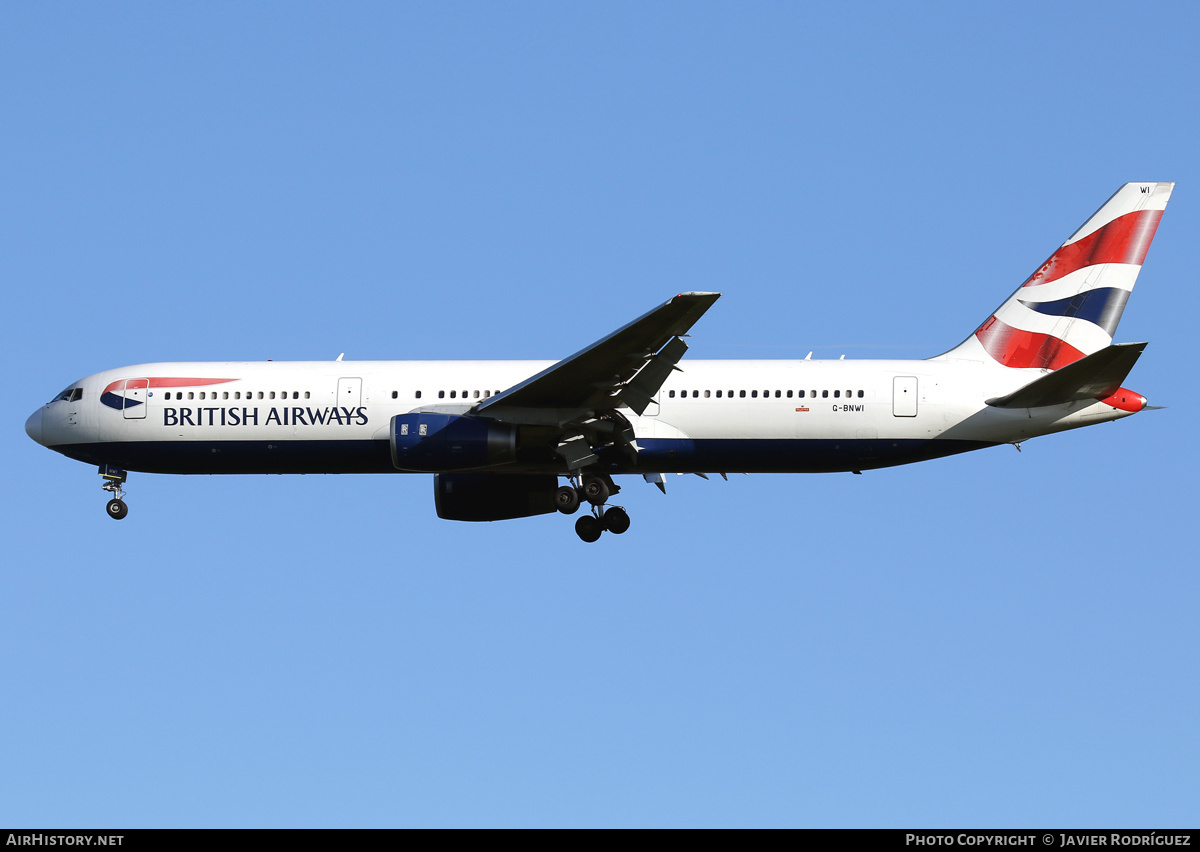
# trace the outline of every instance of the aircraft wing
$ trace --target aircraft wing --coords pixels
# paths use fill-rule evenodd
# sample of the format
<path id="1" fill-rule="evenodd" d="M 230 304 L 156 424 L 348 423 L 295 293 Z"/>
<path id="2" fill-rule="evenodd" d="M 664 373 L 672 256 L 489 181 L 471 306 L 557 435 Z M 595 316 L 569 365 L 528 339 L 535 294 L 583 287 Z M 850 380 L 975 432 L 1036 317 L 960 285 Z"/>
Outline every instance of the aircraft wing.
<path id="1" fill-rule="evenodd" d="M 680 339 L 719 297 L 719 293 L 688 292 L 677 296 L 582 350 L 560 361 L 543 371 L 482 403 L 474 410 L 481 415 L 504 419 L 528 419 L 533 410 L 557 410 L 565 416 L 568 411 L 602 407 L 611 408 L 624 404 L 639 414 L 643 412 L 686 350 L 686 344 Z"/>

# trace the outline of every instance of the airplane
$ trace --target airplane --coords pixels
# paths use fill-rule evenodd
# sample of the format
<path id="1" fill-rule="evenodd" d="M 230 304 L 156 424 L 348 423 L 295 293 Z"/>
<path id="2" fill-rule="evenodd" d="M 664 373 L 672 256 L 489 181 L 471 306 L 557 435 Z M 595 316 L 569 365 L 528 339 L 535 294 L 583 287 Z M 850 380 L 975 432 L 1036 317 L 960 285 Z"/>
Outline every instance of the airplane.
<path id="1" fill-rule="evenodd" d="M 630 528 L 628 512 L 608 502 L 622 490 L 613 477 L 639 475 L 665 492 L 664 474 L 854 472 L 927 460 L 1036 437 L 1126 417 L 1147 408 L 1146 398 L 1121 386 L 1147 344 L 1113 344 L 1113 336 L 1175 184 L 1126 183 L 960 344 L 927 360 L 783 360 L 684 360 L 690 330 L 721 294 L 684 292 L 561 361 L 363 361 L 149 363 L 100 372 L 73 383 L 28 418 L 25 429 L 33 440 L 70 458 L 98 466 L 110 518 L 125 519 L 127 471 L 180 474 L 432 473 L 437 516 L 458 521 L 494 521 L 586 509 L 575 522 L 575 532 L 586 543 Z"/>

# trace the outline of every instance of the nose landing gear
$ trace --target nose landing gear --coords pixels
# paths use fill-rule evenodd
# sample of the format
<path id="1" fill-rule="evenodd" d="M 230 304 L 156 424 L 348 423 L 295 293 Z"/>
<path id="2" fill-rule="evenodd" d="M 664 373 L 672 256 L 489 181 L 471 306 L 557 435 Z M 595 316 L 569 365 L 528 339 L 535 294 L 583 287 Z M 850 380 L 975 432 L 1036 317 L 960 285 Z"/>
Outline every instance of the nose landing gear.
<path id="1" fill-rule="evenodd" d="M 106 505 L 107 514 L 114 519 L 119 520 L 125 518 L 128 513 L 128 507 L 123 500 L 124 492 L 121 486 L 127 479 L 127 474 L 125 470 L 106 465 L 100 465 L 99 472 L 103 480 L 102 489 L 114 495 Z"/>

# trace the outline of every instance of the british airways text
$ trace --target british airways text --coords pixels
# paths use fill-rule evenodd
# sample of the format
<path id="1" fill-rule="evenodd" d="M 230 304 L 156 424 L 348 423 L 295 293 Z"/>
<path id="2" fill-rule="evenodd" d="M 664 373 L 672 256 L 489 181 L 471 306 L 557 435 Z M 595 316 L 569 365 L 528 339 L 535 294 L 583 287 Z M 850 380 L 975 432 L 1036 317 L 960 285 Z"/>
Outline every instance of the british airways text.
<path id="1" fill-rule="evenodd" d="M 271 407 L 264 418 L 260 418 L 260 408 L 214 407 L 168 407 L 163 409 L 163 426 L 244 426 L 273 425 L 312 426 L 321 425 L 367 425 L 368 419 L 365 407 L 350 408 L 338 407 L 313 408 L 312 407 Z"/>

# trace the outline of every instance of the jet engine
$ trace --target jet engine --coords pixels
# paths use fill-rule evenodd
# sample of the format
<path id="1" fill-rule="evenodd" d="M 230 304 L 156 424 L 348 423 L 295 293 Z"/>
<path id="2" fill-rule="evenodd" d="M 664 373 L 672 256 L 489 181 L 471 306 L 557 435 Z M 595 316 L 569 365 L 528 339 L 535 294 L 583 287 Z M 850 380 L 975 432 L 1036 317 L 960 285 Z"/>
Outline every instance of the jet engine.
<path id="1" fill-rule="evenodd" d="M 471 416 L 434 413 L 411 413 L 392 417 L 390 428 L 390 447 L 393 465 L 398 470 L 420 472 L 479 469 L 515 461 L 517 444 L 517 426 Z"/>
<path id="2" fill-rule="evenodd" d="M 438 516 L 443 519 L 465 521 L 496 521 L 550 513 L 556 511 L 554 498 L 559 479 L 552 474 L 540 475 L 513 474 L 441 473 L 434 476 L 435 503 Z"/>

